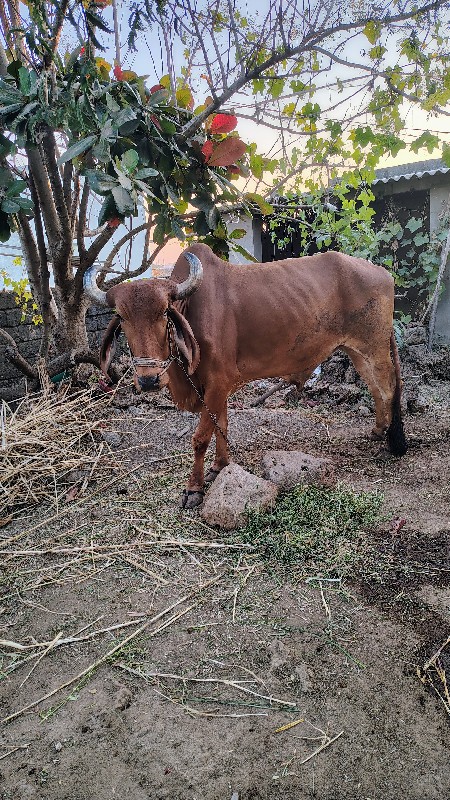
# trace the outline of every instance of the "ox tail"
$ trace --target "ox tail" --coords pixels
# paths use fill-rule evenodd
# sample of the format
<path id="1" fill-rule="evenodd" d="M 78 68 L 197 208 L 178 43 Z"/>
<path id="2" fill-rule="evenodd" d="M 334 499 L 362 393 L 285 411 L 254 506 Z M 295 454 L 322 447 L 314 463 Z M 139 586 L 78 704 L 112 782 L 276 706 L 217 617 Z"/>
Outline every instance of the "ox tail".
<path id="1" fill-rule="evenodd" d="M 395 377 L 396 383 L 392 403 L 392 419 L 389 427 L 387 431 L 387 440 L 389 449 L 392 454 L 399 456 L 405 455 L 407 448 L 407 443 L 404 433 L 402 416 L 401 411 L 401 386 L 402 388 L 400 369 L 400 362 L 394 333 L 393 329 L 391 333 L 390 345 L 391 353 L 395 370 Z"/>

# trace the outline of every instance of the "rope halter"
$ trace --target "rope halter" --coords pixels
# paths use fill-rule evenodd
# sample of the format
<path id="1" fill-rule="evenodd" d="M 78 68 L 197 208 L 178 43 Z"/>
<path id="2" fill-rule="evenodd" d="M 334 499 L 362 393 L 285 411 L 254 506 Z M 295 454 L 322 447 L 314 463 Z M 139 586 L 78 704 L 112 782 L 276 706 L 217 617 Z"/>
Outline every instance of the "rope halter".
<path id="1" fill-rule="evenodd" d="M 152 358 L 131 356 L 131 359 L 133 367 L 143 367 L 160 369 L 156 377 L 160 377 L 166 373 L 170 367 L 173 361 L 177 360 L 177 356 L 173 354 L 171 330 L 173 323 L 168 317 L 167 322 L 167 337 L 169 345 L 169 358 L 163 360 Z"/>

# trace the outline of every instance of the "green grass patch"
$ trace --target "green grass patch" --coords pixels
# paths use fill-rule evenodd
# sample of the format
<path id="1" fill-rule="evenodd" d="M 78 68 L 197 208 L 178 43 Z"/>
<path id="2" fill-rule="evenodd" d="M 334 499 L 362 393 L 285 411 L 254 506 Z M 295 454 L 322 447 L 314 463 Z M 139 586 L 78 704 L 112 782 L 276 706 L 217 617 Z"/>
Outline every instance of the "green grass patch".
<path id="1" fill-rule="evenodd" d="M 343 574 L 358 556 L 358 547 L 365 531 L 375 526 L 379 520 L 383 496 L 377 492 L 358 492 L 341 485 L 334 488 L 300 486 L 280 497 L 270 512 L 249 512 L 247 525 L 235 533 L 239 540 L 254 545 L 262 558 L 274 566 L 304 565 L 310 574 L 312 568 L 324 575 Z"/>

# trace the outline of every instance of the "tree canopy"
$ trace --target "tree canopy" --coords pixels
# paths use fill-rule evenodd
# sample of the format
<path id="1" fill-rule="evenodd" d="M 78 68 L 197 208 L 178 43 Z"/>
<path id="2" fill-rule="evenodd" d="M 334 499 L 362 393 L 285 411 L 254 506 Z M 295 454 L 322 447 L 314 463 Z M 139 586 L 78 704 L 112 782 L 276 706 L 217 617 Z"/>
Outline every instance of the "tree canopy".
<path id="1" fill-rule="evenodd" d="M 435 131 L 424 129 L 414 139 L 404 137 L 404 121 L 410 105 L 433 117 L 447 117 L 450 94 L 449 2 L 397 2 L 269 0 L 254 10 L 238 0 L 176 0 L 117 3 L 110 0 L 0 0 L 0 240 L 5 241 L 14 229 L 20 234 L 31 290 L 43 319 L 42 356 L 48 359 L 52 344 L 60 358 L 96 360 L 89 350 L 84 324 L 87 302 L 83 290 L 83 275 L 99 257 L 109 269 L 121 246 L 145 232 L 141 254 L 117 280 L 142 274 L 168 239 L 196 236 L 226 256 L 230 243 L 239 250 L 238 231 L 228 236 L 223 211 L 238 206 L 270 213 L 280 191 L 321 191 L 332 180 L 340 180 L 342 204 L 351 203 L 346 187 L 368 178 L 383 154 L 395 155 L 408 145 L 415 151 L 441 146 L 444 159 L 450 164 L 450 146 Z M 148 79 L 131 69 L 130 59 L 142 63 L 147 41 L 155 75 Z M 265 129 L 273 136 L 271 154 L 237 131 L 251 123 L 261 146 Z M 120 41 L 119 15 L 127 18 L 128 42 Z M 139 225 L 130 224 L 142 205 Z M 162 45 L 161 65 L 154 56 Z"/>

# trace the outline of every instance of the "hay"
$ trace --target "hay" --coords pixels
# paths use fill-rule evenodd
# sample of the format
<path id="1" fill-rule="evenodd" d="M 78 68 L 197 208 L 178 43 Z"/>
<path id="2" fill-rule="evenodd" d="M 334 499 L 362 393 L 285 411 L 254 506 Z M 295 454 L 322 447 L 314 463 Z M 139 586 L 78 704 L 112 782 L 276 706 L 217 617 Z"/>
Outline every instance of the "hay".
<path id="1" fill-rule="evenodd" d="M 101 458 L 103 445 L 98 445 L 92 434 L 98 429 L 111 402 L 110 395 L 97 396 L 91 389 L 72 393 L 69 388 L 57 393 L 49 392 L 25 397 L 14 411 L 3 401 L 0 415 L 1 433 L 0 456 L 0 525 L 5 523 L 20 510 L 44 502 L 51 502 L 57 506 L 71 485 L 78 487 L 75 493 L 83 491 L 96 469 L 105 465 L 106 458 Z"/>

